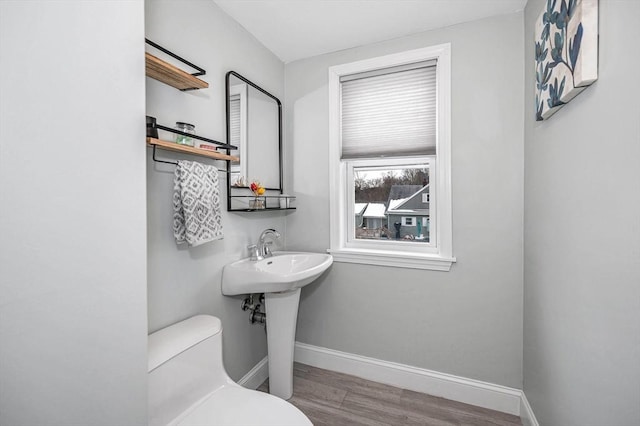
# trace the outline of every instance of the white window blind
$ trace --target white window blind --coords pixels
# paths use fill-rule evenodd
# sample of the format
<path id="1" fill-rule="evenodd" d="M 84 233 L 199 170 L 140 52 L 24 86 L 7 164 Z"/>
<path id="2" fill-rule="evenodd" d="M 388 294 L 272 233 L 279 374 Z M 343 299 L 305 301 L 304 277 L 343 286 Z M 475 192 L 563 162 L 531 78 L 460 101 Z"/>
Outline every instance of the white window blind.
<path id="1" fill-rule="evenodd" d="M 240 142 L 240 95 L 234 95 L 230 97 L 230 144 L 235 146 L 239 146 Z"/>
<path id="2" fill-rule="evenodd" d="M 241 118 L 240 109 L 240 95 L 232 95 L 230 98 L 230 117 L 229 121 L 230 125 L 230 144 L 239 147 L 241 142 L 240 133 Z M 237 150 L 233 150 L 232 154 L 237 155 Z M 233 162 L 236 164 L 238 162 Z"/>
<path id="3" fill-rule="evenodd" d="M 341 77 L 341 101 L 342 159 L 352 158 L 421 155 L 434 155 L 436 150 L 436 61 L 425 62 Z"/>

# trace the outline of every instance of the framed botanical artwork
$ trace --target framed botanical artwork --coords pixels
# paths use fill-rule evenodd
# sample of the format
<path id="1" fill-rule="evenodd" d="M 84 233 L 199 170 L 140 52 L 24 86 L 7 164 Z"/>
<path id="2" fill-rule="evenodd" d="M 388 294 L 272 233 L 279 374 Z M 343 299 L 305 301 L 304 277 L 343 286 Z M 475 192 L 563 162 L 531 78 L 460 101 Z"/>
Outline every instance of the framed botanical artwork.
<path id="1" fill-rule="evenodd" d="M 535 50 L 536 84 L 535 88 L 536 110 L 536 121 L 546 120 L 598 78 L 598 0 L 547 0 L 545 8 L 540 15 L 536 23 Z"/>

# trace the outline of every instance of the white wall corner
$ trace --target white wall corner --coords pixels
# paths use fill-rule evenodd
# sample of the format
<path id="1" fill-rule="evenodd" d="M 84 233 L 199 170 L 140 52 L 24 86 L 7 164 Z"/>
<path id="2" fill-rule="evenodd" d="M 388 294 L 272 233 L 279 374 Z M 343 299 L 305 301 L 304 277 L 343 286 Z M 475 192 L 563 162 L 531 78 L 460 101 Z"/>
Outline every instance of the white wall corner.
<path id="1" fill-rule="evenodd" d="M 538 426 L 522 391 L 517 389 L 401 364 L 376 359 L 296 342 L 294 361 L 316 367 L 352 375 L 369 380 L 448 399 L 515 415 L 520 415 L 522 405 L 528 406 L 530 415 L 526 418 L 534 420 L 527 425 Z"/>
<path id="2" fill-rule="evenodd" d="M 520 415 L 523 426 L 540 426 L 527 399 L 523 390 L 521 394 Z"/>
<path id="3" fill-rule="evenodd" d="M 238 384 L 248 389 L 257 389 L 268 377 L 268 358 L 266 355 L 261 361 L 256 364 L 253 368 L 238 381 Z"/>

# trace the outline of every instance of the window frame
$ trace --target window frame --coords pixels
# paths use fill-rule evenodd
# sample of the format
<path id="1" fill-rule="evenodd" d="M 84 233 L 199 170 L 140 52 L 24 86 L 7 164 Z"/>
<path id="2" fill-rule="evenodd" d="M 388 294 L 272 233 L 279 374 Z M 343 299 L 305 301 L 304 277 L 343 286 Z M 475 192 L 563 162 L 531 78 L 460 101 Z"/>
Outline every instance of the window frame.
<path id="1" fill-rule="evenodd" d="M 456 260 L 453 256 L 452 237 L 451 180 L 451 44 L 448 43 L 329 67 L 329 180 L 330 246 L 328 250 L 336 262 L 357 263 L 431 270 L 448 271 Z M 425 243 L 415 243 L 401 242 L 402 246 L 390 250 L 389 241 L 367 241 L 365 245 L 349 240 L 350 228 L 353 229 L 353 218 L 349 216 L 349 212 L 353 212 L 348 203 L 353 204 L 353 164 L 365 161 L 375 161 L 375 159 L 341 159 L 341 76 L 430 60 L 437 59 L 437 131 L 436 154 L 430 174 L 435 182 L 430 183 L 430 203 L 430 227 L 435 239 L 428 244 L 428 250 L 424 250 Z M 395 165 L 396 160 L 406 160 L 412 157 L 385 158 L 386 164 Z M 351 166 L 351 178 L 347 175 Z M 351 185 L 347 185 L 350 178 Z"/>

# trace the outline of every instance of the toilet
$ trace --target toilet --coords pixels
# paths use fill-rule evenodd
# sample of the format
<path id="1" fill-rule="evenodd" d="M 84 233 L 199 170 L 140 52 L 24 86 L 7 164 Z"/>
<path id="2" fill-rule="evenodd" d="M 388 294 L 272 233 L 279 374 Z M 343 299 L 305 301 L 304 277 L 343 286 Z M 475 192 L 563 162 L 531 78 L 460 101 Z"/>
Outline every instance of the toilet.
<path id="1" fill-rule="evenodd" d="M 222 325 L 218 318 L 207 315 L 198 315 L 148 335 L 149 425 L 193 426 L 236 425 L 241 426 L 260 425 L 287 426 L 312 425 L 308 418 L 298 409 L 286 401 L 272 395 L 244 388 L 233 381 L 227 374 L 224 368 L 222 356 Z"/>

